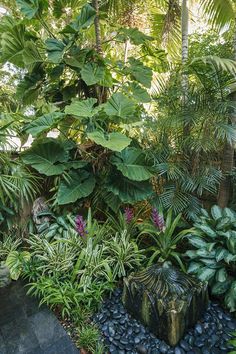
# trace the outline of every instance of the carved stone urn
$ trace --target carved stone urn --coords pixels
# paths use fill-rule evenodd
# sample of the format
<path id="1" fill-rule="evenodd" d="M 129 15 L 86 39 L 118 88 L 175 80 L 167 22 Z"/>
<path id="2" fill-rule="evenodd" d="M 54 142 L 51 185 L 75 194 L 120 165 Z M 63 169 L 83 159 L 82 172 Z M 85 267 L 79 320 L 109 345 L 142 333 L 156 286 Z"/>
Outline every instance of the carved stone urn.
<path id="1" fill-rule="evenodd" d="M 208 304 L 208 297 L 207 284 L 203 283 L 192 277 L 178 270 L 172 266 L 162 265 L 154 265 L 146 269 L 137 273 L 132 273 L 129 277 L 124 279 L 124 287 L 122 299 L 125 306 L 130 314 L 149 328 L 151 332 L 159 338 L 164 340 L 172 346 L 175 346 L 183 336 L 186 330 L 194 325 L 200 319 Z"/>
<path id="2" fill-rule="evenodd" d="M 0 263 L 0 288 L 4 287 L 10 284 L 11 280 L 10 275 L 10 271 L 8 267 L 3 263 Z"/>

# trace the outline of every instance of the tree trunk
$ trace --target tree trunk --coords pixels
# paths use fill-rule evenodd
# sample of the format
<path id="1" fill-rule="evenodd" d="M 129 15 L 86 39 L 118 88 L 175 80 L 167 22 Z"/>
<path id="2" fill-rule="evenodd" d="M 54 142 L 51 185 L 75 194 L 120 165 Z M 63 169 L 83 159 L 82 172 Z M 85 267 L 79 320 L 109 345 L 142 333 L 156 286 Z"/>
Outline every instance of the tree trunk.
<path id="1" fill-rule="evenodd" d="M 186 64 L 186 63 L 188 59 L 188 41 L 189 29 L 188 31 L 189 23 L 189 17 L 188 8 L 187 4 L 188 0 L 182 0 L 182 14 L 181 18 L 182 36 L 182 64 Z M 186 85 L 186 82 L 183 83 Z M 186 87 L 185 85 L 184 87 Z"/>
<path id="2" fill-rule="evenodd" d="M 227 206 L 229 202 L 231 193 L 232 183 L 230 173 L 232 172 L 234 165 L 234 155 L 235 145 L 228 142 L 225 142 L 222 159 L 221 168 L 224 178 L 221 182 L 220 184 L 218 196 L 218 205 L 223 208 Z M 235 110 L 230 114 L 229 118 L 228 123 L 236 126 L 236 114 Z M 235 31 L 233 44 L 234 50 L 234 59 L 236 62 L 236 18 L 235 21 Z M 232 94 L 231 99 L 232 101 L 236 102 L 236 92 Z"/>
<path id="3" fill-rule="evenodd" d="M 96 49 L 99 54 L 102 54 L 102 46 L 100 25 L 99 16 L 99 0 L 92 0 L 92 4 L 96 11 L 96 16 L 94 22 L 95 29 L 96 43 Z"/>
<path id="4" fill-rule="evenodd" d="M 184 67 L 187 62 L 188 58 L 188 46 L 189 24 L 189 15 L 188 4 L 188 0 L 182 0 L 182 14 L 181 18 L 182 36 L 182 67 L 183 65 L 182 80 L 181 84 L 182 86 L 182 102 L 183 106 L 184 122 L 184 128 L 183 132 L 184 134 L 184 138 L 188 137 L 190 133 L 190 125 L 188 121 L 188 115 L 186 115 L 186 108 L 188 100 L 188 89 L 189 85 L 188 80 L 188 76 L 185 72 L 185 67 Z"/>

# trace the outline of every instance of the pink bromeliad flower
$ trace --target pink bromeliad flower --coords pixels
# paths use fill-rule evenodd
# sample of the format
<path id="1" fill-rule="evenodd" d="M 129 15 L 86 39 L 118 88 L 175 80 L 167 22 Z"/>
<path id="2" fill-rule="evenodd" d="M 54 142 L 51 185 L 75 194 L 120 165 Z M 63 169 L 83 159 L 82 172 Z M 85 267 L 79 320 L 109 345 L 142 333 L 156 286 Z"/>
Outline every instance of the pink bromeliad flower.
<path id="1" fill-rule="evenodd" d="M 157 228 L 159 228 L 160 231 L 164 231 L 163 230 L 165 226 L 165 224 L 163 216 L 159 214 L 156 208 L 155 207 L 152 211 L 152 220 L 154 224 Z"/>
<path id="2" fill-rule="evenodd" d="M 128 207 L 126 207 L 125 210 L 124 217 L 125 215 L 125 220 L 127 224 L 130 224 L 134 217 L 134 213 L 133 209 L 132 209 Z"/>
<path id="3" fill-rule="evenodd" d="M 75 228 L 78 233 L 81 237 L 85 237 L 88 232 L 87 233 L 86 226 L 86 222 L 83 218 L 83 216 L 79 215 L 77 217 L 76 215 L 75 222 Z"/>

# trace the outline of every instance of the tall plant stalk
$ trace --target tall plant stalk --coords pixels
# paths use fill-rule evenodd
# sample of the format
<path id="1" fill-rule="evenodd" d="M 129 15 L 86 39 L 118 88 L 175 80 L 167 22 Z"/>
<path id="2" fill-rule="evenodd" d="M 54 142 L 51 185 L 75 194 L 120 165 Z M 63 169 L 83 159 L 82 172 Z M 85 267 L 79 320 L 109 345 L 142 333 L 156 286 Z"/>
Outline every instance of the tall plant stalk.
<path id="1" fill-rule="evenodd" d="M 99 54 L 102 54 L 102 45 L 100 25 L 99 14 L 99 0 L 92 0 L 92 4 L 96 11 L 96 16 L 94 22 L 95 29 L 96 43 L 96 49 Z"/>
<path id="2" fill-rule="evenodd" d="M 182 87 L 182 98 L 183 102 L 184 122 L 184 137 L 187 138 L 190 132 L 190 125 L 188 121 L 187 120 L 186 112 L 186 108 L 188 101 L 188 86 L 189 88 L 188 76 L 185 72 L 185 66 L 187 62 L 188 58 L 189 38 L 189 19 L 188 0 L 182 0 L 182 14 L 181 18 L 182 38 L 182 68 L 183 66 L 182 81 L 181 83 Z"/>

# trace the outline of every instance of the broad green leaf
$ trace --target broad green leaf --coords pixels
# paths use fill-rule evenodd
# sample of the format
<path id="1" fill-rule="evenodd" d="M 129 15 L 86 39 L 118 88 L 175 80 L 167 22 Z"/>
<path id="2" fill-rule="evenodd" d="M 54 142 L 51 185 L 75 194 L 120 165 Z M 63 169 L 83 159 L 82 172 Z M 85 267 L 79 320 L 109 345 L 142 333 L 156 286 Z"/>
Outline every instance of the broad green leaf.
<path id="1" fill-rule="evenodd" d="M 198 255 L 196 251 L 190 250 L 185 253 L 187 257 L 188 256 L 191 260 L 192 259 L 198 258 Z"/>
<path id="2" fill-rule="evenodd" d="M 80 15 L 76 18 L 76 20 L 71 23 L 67 27 L 71 28 L 71 30 L 76 32 L 89 27 L 92 25 L 96 16 L 96 11 L 91 5 L 87 4 L 82 8 Z"/>
<path id="3" fill-rule="evenodd" d="M 23 54 L 22 56 L 25 45 L 25 27 L 20 24 L 15 24 L 13 18 L 7 17 L 2 20 L 3 24 L 2 25 L 3 27 L 1 35 L 1 62 L 9 62 L 15 65 L 20 67 L 24 67 Z"/>
<path id="4" fill-rule="evenodd" d="M 147 41 L 153 40 L 153 38 L 147 35 L 140 31 L 136 28 L 122 28 L 119 30 L 118 37 L 119 39 L 125 41 L 128 39 L 130 39 L 131 43 L 135 44 L 133 45 L 138 45 L 143 44 Z"/>
<path id="5" fill-rule="evenodd" d="M 60 63 L 63 57 L 65 46 L 65 45 L 63 42 L 53 38 L 50 38 L 45 41 L 49 61 L 56 64 Z"/>
<path id="6" fill-rule="evenodd" d="M 83 67 L 81 71 L 81 76 L 84 82 L 89 86 L 96 84 L 107 87 L 111 87 L 113 83 L 111 75 L 109 73 L 104 65 L 100 65 L 96 63 L 88 63 L 83 66 Z"/>
<path id="7" fill-rule="evenodd" d="M 224 248 L 220 247 L 216 249 L 216 258 L 217 262 L 221 261 L 222 260 L 226 257 L 227 257 L 229 253 L 228 250 L 227 250 Z"/>
<path id="8" fill-rule="evenodd" d="M 218 270 L 215 277 L 217 278 L 215 279 L 219 282 L 225 282 L 228 276 L 225 268 L 222 268 Z"/>
<path id="9" fill-rule="evenodd" d="M 236 311 L 236 281 L 234 281 L 231 285 L 231 286 L 225 297 L 225 302 L 226 306 L 231 310 L 229 311 Z"/>
<path id="10" fill-rule="evenodd" d="M 95 179 L 93 175 L 89 174 L 89 172 L 82 170 L 81 170 L 77 172 L 70 172 L 69 175 L 69 179 L 66 180 L 68 181 L 62 180 L 59 187 L 57 198 L 57 201 L 59 205 L 69 204 L 75 202 L 79 199 L 84 198 L 91 194 L 93 192 L 95 185 Z"/>
<path id="11" fill-rule="evenodd" d="M 114 194 L 120 198 L 123 203 L 131 203 L 131 204 L 136 202 L 148 199 L 153 194 L 153 190 L 151 184 L 147 181 L 140 182 L 134 181 L 132 181 L 126 178 L 121 175 L 116 175 L 114 174 L 109 180 L 107 184 L 106 189 Z"/>
<path id="12" fill-rule="evenodd" d="M 97 103 L 97 99 L 93 98 L 89 98 L 85 100 L 82 100 L 74 99 L 70 105 L 65 107 L 65 113 L 68 114 L 74 115 L 78 117 L 92 117 L 96 114 L 97 114 L 101 107 L 95 107 L 93 106 Z"/>
<path id="13" fill-rule="evenodd" d="M 227 217 L 231 219 L 231 221 L 234 221 L 235 223 L 236 219 L 236 214 L 233 210 L 228 208 L 224 208 L 223 211 L 223 216 Z"/>
<path id="14" fill-rule="evenodd" d="M 112 164 L 116 166 L 119 171 L 126 177 L 132 180 L 137 181 L 142 181 L 150 179 L 153 175 L 151 171 L 151 167 L 146 163 L 142 150 L 130 147 L 125 149 L 121 152 L 120 153 L 115 155 L 111 160 Z"/>
<path id="15" fill-rule="evenodd" d="M 32 104 L 37 98 L 41 89 L 42 85 L 42 81 L 43 79 L 41 75 L 40 77 L 40 73 L 36 74 L 37 73 L 32 73 L 30 74 L 25 76 L 22 81 L 20 81 L 17 87 L 16 94 L 17 99 L 25 104 Z"/>
<path id="16" fill-rule="evenodd" d="M 147 91 L 137 83 L 136 82 L 132 82 L 130 85 L 130 87 L 132 91 L 133 97 L 138 101 L 143 103 L 147 103 L 151 101 L 151 98 Z"/>
<path id="17" fill-rule="evenodd" d="M 219 230 L 224 230 L 229 226 L 231 225 L 231 219 L 227 217 L 222 217 L 218 219 L 217 222 L 216 229 Z"/>
<path id="18" fill-rule="evenodd" d="M 39 0 L 16 0 L 16 3 L 20 9 L 20 11 L 24 14 L 26 18 L 31 19 L 35 17 L 38 13 L 40 9 L 40 5 L 41 1 Z"/>
<path id="19" fill-rule="evenodd" d="M 217 282 L 212 286 L 211 290 L 213 295 L 221 295 L 225 293 L 229 289 L 231 281 L 229 280 L 228 280 L 224 282 Z"/>
<path id="20" fill-rule="evenodd" d="M 140 60 L 132 58 L 129 58 L 129 63 L 130 65 L 128 69 L 128 72 L 133 78 L 144 86 L 148 88 L 152 87 L 151 86 L 152 76 L 152 70 L 148 67 L 144 66 L 142 62 Z"/>
<path id="21" fill-rule="evenodd" d="M 188 268 L 188 273 L 194 273 L 198 272 L 201 267 L 202 267 L 202 264 L 200 263 L 195 262 L 191 262 Z"/>
<path id="22" fill-rule="evenodd" d="M 112 116 L 117 116 L 125 119 L 129 117 L 134 115 L 135 113 L 136 106 L 135 106 L 134 102 L 121 93 L 114 93 L 108 101 L 104 106 L 105 111 L 107 115 Z"/>
<path id="23" fill-rule="evenodd" d="M 40 54 L 36 46 L 32 41 L 28 41 L 27 43 L 26 41 L 25 47 L 22 53 L 24 62 L 26 66 L 33 65 L 33 64 L 43 62 L 43 59 Z"/>
<path id="24" fill-rule="evenodd" d="M 211 213 L 213 218 L 215 219 L 213 220 L 217 220 L 222 217 L 222 210 L 219 206 L 215 205 L 211 208 Z"/>
<path id="25" fill-rule="evenodd" d="M 63 162 L 66 162 L 68 158 L 68 154 L 65 150 L 60 143 L 55 140 L 51 139 L 47 139 L 42 142 L 39 141 L 38 143 L 34 145 L 29 149 L 21 155 L 24 162 L 28 165 L 30 165 L 39 172 L 47 176 L 59 175 L 64 171 L 65 167 Z"/>
<path id="26" fill-rule="evenodd" d="M 203 267 L 205 268 L 202 268 L 198 275 L 198 278 L 202 281 L 208 281 L 214 277 L 216 271 L 217 270 L 206 267 Z"/>
<path id="27" fill-rule="evenodd" d="M 105 135 L 103 132 L 99 131 L 95 131 L 87 134 L 89 139 L 95 141 L 95 143 L 111 150 L 119 152 L 121 151 L 129 145 L 131 141 L 132 140 L 125 135 L 117 132 L 111 133 Z"/>
<path id="28" fill-rule="evenodd" d="M 194 227 L 197 227 L 195 228 L 200 229 L 203 233 L 212 238 L 215 238 L 217 235 L 215 231 L 213 230 L 207 225 L 196 223 L 195 222 Z"/>
<path id="29" fill-rule="evenodd" d="M 203 248 L 207 246 L 207 244 L 204 240 L 203 238 L 195 236 L 192 236 L 188 237 L 188 239 L 189 243 L 195 247 L 199 248 Z"/>
<path id="30" fill-rule="evenodd" d="M 32 134 L 32 136 L 36 136 L 41 133 L 45 131 L 47 131 L 53 128 L 57 125 L 59 121 L 63 119 L 64 115 L 63 113 L 59 112 L 55 112 L 47 114 L 46 114 L 38 118 L 26 126 L 25 130 L 27 131 L 25 132 Z"/>

